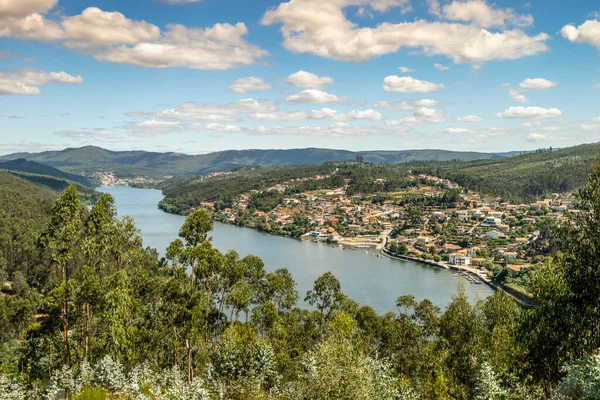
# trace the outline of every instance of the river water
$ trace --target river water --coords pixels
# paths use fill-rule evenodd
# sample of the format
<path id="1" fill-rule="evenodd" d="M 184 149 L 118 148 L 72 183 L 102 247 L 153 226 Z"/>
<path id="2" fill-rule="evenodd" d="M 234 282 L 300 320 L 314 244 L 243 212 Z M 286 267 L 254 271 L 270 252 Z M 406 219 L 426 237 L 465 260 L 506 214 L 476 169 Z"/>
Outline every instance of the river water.
<path id="1" fill-rule="evenodd" d="M 395 300 L 399 295 L 411 294 L 419 301 L 427 298 L 440 308 L 445 308 L 457 290 L 459 281 L 463 281 L 467 295 L 473 301 L 484 298 L 492 293 L 492 289 L 483 284 L 471 284 L 461 277 L 454 277 L 451 271 L 410 261 L 398 261 L 383 257 L 378 259 L 372 249 L 368 254 L 363 250 L 345 250 L 327 245 L 270 235 L 253 230 L 220 223 L 216 223 L 212 235 L 214 246 L 223 252 L 234 248 L 242 257 L 250 253 L 262 258 L 268 273 L 284 267 L 288 269 L 297 283 L 302 305 L 306 291 L 311 289 L 316 278 L 330 270 L 340 281 L 344 292 L 359 303 L 369 305 L 379 314 L 395 310 Z M 141 231 L 145 245 L 155 248 L 163 255 L 170 242 L 175 238 L 186 217 L 165 213 L 156 206 L 163 196 L 161 191 L 118 186 L 98 188 L 99 191 L 110 193 L 115 199 L 119 216 L 129 215 L 135 219 L 136 225 Z"/>

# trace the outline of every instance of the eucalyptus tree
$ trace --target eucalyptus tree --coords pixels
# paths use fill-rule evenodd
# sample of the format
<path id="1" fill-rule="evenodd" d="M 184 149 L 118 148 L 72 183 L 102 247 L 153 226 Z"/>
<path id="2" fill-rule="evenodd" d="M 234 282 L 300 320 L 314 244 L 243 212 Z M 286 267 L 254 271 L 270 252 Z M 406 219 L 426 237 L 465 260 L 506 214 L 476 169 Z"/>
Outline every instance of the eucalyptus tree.
<path id="1" fill-rule="evenodd" d="M 345 297 L 341 290 L 341 286 L 339 281 L 330 271 L 317 278 L 315 282 L 312 290 L 308 291 L 304 300 L 319 311 L 319 324 L 322 334 L 325 330 L 325 323 L 335 311 L 339 310 Z"/>
<path id="2" fill-rule="evenodd" d="M 64 347 L 64 363 L 70 367 L 69 322 L 70 313 L 69 306 L 70 295 L 68 282 L 70 273 L 75 269 L 74 260 L 79 249 L 82 235 L 84 209 L 78 192 L 72 184 L 63 193 L 58 199 L 52 211 L 52 217 L 45 232 L 40 237 L 39 242 L 42 248 L 47 249 L 50 253 L 53 264 L 59 269 L 62 280 L 62 315 L 63 327 L 62 331 Z"/>

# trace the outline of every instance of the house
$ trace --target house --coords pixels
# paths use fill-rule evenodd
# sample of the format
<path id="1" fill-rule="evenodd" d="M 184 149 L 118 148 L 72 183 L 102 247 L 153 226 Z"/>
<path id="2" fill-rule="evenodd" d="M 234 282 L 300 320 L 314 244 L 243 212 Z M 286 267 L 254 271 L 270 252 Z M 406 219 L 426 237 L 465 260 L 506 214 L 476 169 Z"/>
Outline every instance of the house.
<path id="1" fill-rule="evenodd" d="M 503 224 L 501 218 L 496 217 L 492 216 L 490 216 L 486 218 L 484 223 L 489 226 L 495 226 Z"/>
<path id="2" fill-rule="evenodd" d="M 463 248 L 461 246 L 448 243 L 447 243 L 442 247 L 447 251 L 453 253 L 457 252 Z"/>
<path id="3" fill-rule="evenodd" d="M 505 252 L 504 255 L 505 258 L 508 259 L 516 259 L 518 257 L 518 253 L 514 252 Z"/>
<path id="4" fill-rule="evenodd" d="M 471 264 L 474 266 L 478 267 L 482 265 L 487 260 L 484 258 L 480 258 L 474 257 L 472 258 L 471 259 Z"/>
<path id="5" fill-rule="evenodd" d="M 457 214 L 457 218 L 461 221 L 467 221 L 469 218 L 469 211 L 467 210 L 460 210 L 455 214 Z"/>
<path id="6" fill-rule="evenodd" d="M 488 232 L 483 236 L 487 239 L 492 239 L 496 240 L 498 239 L 502 239 L 506 238 L 506 235 L 504 233 L 496 231 L 492 231 Z"/>
<path id="7" fill-rule="evenodd" d="M 527 217 L 529 218 L 524 218 L 523 221 L 525 224 L 530 225 L 535 223 L 536 221 L 536 219 L 531 217 Z"/>
<path id="8" fill-rule="evenodd" d="M 508 264 L 507 267 L 509 275 L 512 277 L 516 276 L 517 274 L 521 272 L 522 268 L 520 265 L 518 265 Z"/>
<path id="9" fill-rule="evenodd" d="M 466 266 L 471 265 L 471 257 L 467 256 L 458 253 L 454 253 L 449 256 L 449 261 L 447 262 L 451 265 Z"/>

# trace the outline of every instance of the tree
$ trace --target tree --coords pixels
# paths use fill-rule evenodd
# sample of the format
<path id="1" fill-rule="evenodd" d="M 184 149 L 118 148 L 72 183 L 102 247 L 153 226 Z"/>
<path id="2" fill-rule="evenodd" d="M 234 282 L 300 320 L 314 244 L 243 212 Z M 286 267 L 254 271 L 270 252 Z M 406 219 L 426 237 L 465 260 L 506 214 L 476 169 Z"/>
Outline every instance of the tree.
<path id="1" fill-rule="evenodd" d="M 277 313 L 282 313 L 286 312 L 295 306 L 299 296 L 296 288 L 296 284 L 288 270 L 284 268 L 283 269 L 279 269 L 272 273 L 266 274 L 266 298 L 274 302 L 277 309 Z"/>
<path id="2" fill-rule="evenodd" d="M 64 363 L 70 367 L 69 326 L 69 288 L 67 284 L 69 277 L 69 271 L 79 242 L 81 238 L 81 233 L 83 225 L 82 218 L 83 211 L 79 194 L 75 187 L 71 184 L 63 193 L 56 202 L 52 212 L 52 217 L 46 231 L 40 236 L 40 246 L 47 249 L 51 252 L 51 257 L 53 262 L 60 270 L 65 293 L 62 313 L 63 327 L 64 357 Z M 66 393 L 64 398 L 68 398 L 68 393 Z"/>
<path id="3" fill-rule="evenodd" d="M 332 313 L 338 310 L 342 303 L 344 296 L 342 292 L 340 283 L 331 272 L 328 272 L 317 278 L 314 284 L 313 290 L 307 292 L 305 300 L 307 302 L 312 306 L 316 307 L 320 314 L 319 322 L 321 330 L 324 333 L 325 321 L 329 319 Z"/>

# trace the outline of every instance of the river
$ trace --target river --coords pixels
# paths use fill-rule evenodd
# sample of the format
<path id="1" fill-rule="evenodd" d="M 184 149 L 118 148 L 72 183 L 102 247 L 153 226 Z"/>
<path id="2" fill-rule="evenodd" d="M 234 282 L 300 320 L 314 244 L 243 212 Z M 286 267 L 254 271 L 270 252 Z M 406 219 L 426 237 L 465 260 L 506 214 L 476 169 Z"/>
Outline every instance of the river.
<path id="1" fill-rule="evenodd" d="M 379 314 L 395 310 L 395 300 L 399 295 L 411 294 L 419 301 L 427 298 L 443 310 L 457 290 L 459 281 L 463 281 L 467 295 L 472 301 L 485 298 L 492 293 L 492 289 L 483 284 L 471 284 L 461 277 L 454 277 L 451 271 L 411 261 L 398 261 L 383 257 L 378 259 L 372 249 L 368 254 L 363 250 L 348 250 L 308 241 L 303 241 L 271 235 L 253 230 L 215 222 L 214 230 L 211 234 L 214 246 L 223 252 L 234 248 L 242 257 L 250 253 L 262 258 L 268 273 L 280 268 L 287 268 L 297 283 L 302 305 L 306 291 L 311 289 L 316 278 L 330 270 L 339 280 L 345 293 L 358 302 L 373 307 Z M 110 193 L 114 197 L 119 216 L 130 215 L 142 233 L 144 245 L 155 248 L 163 255 L 170 242 L 175 238 L 186 217 L 165 213 L 156 206 L 163 196 L 161 191 L 118 186 L 98 188 L 99 191 Z"/>

